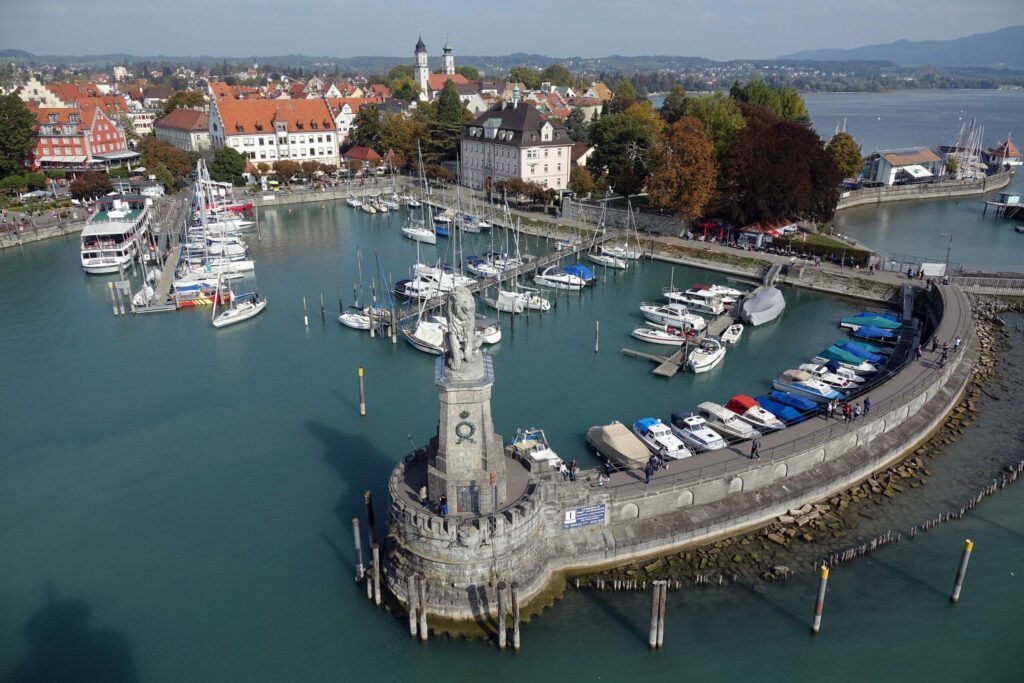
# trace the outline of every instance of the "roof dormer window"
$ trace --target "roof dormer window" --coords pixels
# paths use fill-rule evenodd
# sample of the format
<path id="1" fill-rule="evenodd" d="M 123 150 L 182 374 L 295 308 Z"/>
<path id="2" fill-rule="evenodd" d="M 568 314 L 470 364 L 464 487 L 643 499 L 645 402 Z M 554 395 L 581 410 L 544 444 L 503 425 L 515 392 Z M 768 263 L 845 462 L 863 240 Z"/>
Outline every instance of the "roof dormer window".
<path id="1" fill-rule="evenodd" d="M 304 130 L 304 125 L 301 121 L 297 121 L 296 124 L 296 128 L 299 130 Z"/>
<path id="2" fill-rule="evenodd" d="M 58 120 L 58 115 L 54 113 L 50 113 L 48 116 L 48 121 L 51 123 L 56 123 Z"/>
<path id="3" fill-rule="evenodd" d="M 69 115 L 69 121 L 72 123 L 78 123 L 79 121 L 79 115 L 75 113 L 73 113 Z"/>
<path id="4" fill-rule="evenodd" d="M 318 123 L 315 121 L 311 121 L 310 124 L 310 128 L 316 130 L 314 129 L 318 129 Z"/>

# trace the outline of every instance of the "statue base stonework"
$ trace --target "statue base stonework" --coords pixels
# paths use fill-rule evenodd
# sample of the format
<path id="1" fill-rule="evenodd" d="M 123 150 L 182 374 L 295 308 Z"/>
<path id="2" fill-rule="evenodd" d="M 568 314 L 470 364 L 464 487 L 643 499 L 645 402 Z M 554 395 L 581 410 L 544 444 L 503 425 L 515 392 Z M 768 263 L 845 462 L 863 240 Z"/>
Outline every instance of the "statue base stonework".
<path id="1" fill-rule="evenodd" d="M 492 514 L 507 503 L 506 464 L 501 437 L 494 430 L 490 407 L 491 390 L 494 380 L 492 361 L 487 356 L 475 363 L 464 365 L 461 372 L 455 374 L 445 367 L 445 358 L 438 358 L 434 382 L 439 386 L 440 415 L 437 436 L 431 440 L 428 450 L 427 489 L 431 502 L 436 504 L 442 495 L 447 498 L 449 514 L 453 516 L 475 516 Z"/>

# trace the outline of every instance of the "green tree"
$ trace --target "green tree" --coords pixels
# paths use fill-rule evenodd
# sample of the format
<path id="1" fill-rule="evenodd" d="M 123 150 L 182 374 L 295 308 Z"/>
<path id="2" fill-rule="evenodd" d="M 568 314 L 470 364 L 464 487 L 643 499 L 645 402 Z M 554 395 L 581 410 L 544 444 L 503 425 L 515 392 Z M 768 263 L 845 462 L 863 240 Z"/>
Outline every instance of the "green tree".
<path id="1" fill-rule="evenodd" d="M 471 66 L 457 66 L 454 72 L 463 76 L 468 80 L 473 81 L 479 80 L 481 77 L 480 72 L 475 68 Z"/>
<path id="2" fill-rule="evenodd" d="M 166 101 L 161 111 L 161 117 L 166 115 L 178 108 L 186 108 L 203 109 L 206 103 L 202 93 L 195 91 L 174 92 Z"/>
<path id="3" fill-rule="evenodd" d="M 584 111 L 580 107 L 572 110 L 569 116 L 566 120 L 566 129 L 571 139 L 575 141 L 587 141 L 589 134 L 589 123 L 586 119 Z"/>
<path id="4" fill-rule="evenodd" d="M 437 100 L 436 111 L 436 120 L 440 123 L 461 123 L 463 120 L 464 107 L 461 101 L 455 83 L 451 80 L 447 80 Z"/>
<path id="5" fill-rule="evenodd" d="M 70 189 L 72 196 L 78 199 L 99 196 L 109 193 L 113 190 L 113 185 L 109 176 L 105 173 L 92 171 L 87 171 L 70 184 Z"/>
<path id="6" fill-rule="evenodd" d="M 23 176 L 25 184 L 30 191 L 45 189 L 48 184 L 48 179 L 43 173 L 31 172 L 32 173 L 27 173 Z"/>
<path id="7" fill-rule="evenodd" d="M 779 108 L 776 113 L 783 119 L 808 126 L 811 124 L 811 117 L 801 96 L 794 88 L 786 86 L 779 89 Z"/>
<path id="8" fill-rule="evenodd" d="M 16 174 L 6 175 L 3 179 L 0 179 L 0 189 L 6 192 L 17 191 L 22 191 L 27 189 L 27 183 L 25 177 L 22 175 Z"/>
<path id="9" fill-rule="evenodd" d="M 684 87 L 677 83 L 666 96 L 660 111 L 661 115 L 668 124 L 674 123 L 686 115 L 685 109 L 686 103 L 686 93 Z"/>
<path id="10" fill-rule="evenodd" d="M 735 135 L 746 125 L 742 112 L 734 100 L 718 92 L 709 96 L 698 96 L 686 98 L 685 114 L 699 119 L 702 123 L 713 145 L 716 158 L 721 166 L 725 159 Z"/>
<path id="11" fill-rule="evenodd" d="M 397 83 L 405 78 L 410 81 L 414 81 L 414 65 L 410 64 L 401 64 L 393 67 L 389 70 L 384 80 L 389 89 L 393 91 L 397 88 Z"/>
<path id="12" fill-rule="evenodd" d="M 610 103 L 610 109 L 612 113 L 620 113 L 626 111 L 628 108 L 637 103 L 642 99 L 633 85 L 630 80 L 624 77 L 620 77 L 614 83 L 612 87 L 613 97 Z"/>
<path id="13" fill-rule="evenodd" d="M 591 124 L 590 131 L 591 142 L 595 145 L 595 149 L 588 162 L 592 175 L 598 176 L 607 173 L 609 181 L 616 192 L 628 196 L 637 192 L 642 188 L 649 171 L 649 156 L 654 140 L 654 132 L 638 119 L 624 114 L 610 114 Z"/>
<path id="14" fill-rule="evenodd" d="M 594 191 L 595 186 L 593 178 L 589 170 L 584 166 L 580 166 L 574 164 L 570 174 L 569 187 L 577 196 L 583 196 L 588 195 Z"/>
<path id="15" fill-rule="evenodd" d="M 209 165 L 209 172 L 211 179 L 220 182 L 230 182 L 237 186 L 245 185 L 245 180 L 242 174 L 245 172 L 246 158 L 242 154 L 230 147 L 222 147 L 215 152 L 212 160 Z"/>
<path id="16" fill-rule="evenodd" d="M 863 161 L 859 146 L 851 135 L 843 131 L 835 134 L 829 142 L 827 148 L 835 162 L 842 178 L 856 178 L 863 165 Z"/>
<path id="17" fill-rule="evenodd" d="M 349 147 L 356 146 L 364 146 L 373 149 L 379 146 L 382 122 L 379 110 L 373 106 L 363 106 L 355 116 L 346 142 Z"/>
<path id="18" fill-rule="evenodd" d="M 652 139 L 656 138 L 661 133 L 665 126 L 665 122 L 657 112 L 650 101 L 646 99 L 641 99 L 626 109 L 623 114 L 634 119 L 651 132 Z"/>
<path id="19" fill-rule="evenodd" d="M 717 185 L 717 171 L 712 144 L 700 120 L 694 117 L 683 117 L 669 127 L 655 145 L 653 168 L 647 184 L 650 201 L 655 205 L 672 208 L 684 220 L 702 216 L 714 195 Z"/>
<path id="20" fill-rule="evenodd" d="M 545 68 L 540 75 L 541 81 L 550 83 L 559 86 L 576 86 L 579 80 L 567 67 L 561 64 L 555 64 Z"/>
<path id="21" fill-rule="evenodd" d="M 416 101 L 419 97 L 420 91 L 418 86 L 412 78 L 400 78 L 393 82 L 389 87 L 392 97 L 409 102 Z"/>
<path id="22" fill-rule="evenodd" d="M 730 90 L 730 96 L 735 100 L 767 109 L 780 118 L 803 125 L 810 125 L 810 117 L 802 98 L 796 90 L 787 86 L 773 88 L 762 80 L 753 80 L 744 85 L 735 82 Z"/>
<path id="23" fill-rule="evenodd" d="M 45 171 L 45 175 L 49 178 L 55 180 L 62 180 L 66 179 L 66 172 L 62 169 L 50 169 Z"/>
<path id="24" fill-rule="evenodd" d="M 159 162 L 146 170 L 155 177 L 156 181 L 165 187 L 167 192 L 173 192 L 177 185 L 174 176 L 164 164 Z"/>
<path id="25" fill-rule="evenodd" d="M 521 82 L 529 89 L 537 89 L 542 81 L 540 73 L 532 68 L 520 66 L 510 69 L 509 76 L 509 80 L 513 82 Z"/>
<path id="26" fill-rule="evenodd" d="M 0 178 L 19 172 L 23 167 L 23 160 L 25 156 L 32 147 L 34 142 L 34 135 L 35 117 L 17 94 L 0 96 Z"/>

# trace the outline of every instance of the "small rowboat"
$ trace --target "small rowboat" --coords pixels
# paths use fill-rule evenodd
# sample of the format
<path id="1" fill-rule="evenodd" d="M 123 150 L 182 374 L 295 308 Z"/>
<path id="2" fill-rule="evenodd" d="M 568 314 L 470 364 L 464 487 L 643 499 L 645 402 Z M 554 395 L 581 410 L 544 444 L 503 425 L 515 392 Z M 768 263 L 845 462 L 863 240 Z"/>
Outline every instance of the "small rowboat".
<path id="1" fill-rule="evenodd" d="M 738 342 L 742 335 L 744 328 L 742 324 L 738 323 L 728 327 L 721 335 L 721 342 L 729 344 L 734 344 Z"/>

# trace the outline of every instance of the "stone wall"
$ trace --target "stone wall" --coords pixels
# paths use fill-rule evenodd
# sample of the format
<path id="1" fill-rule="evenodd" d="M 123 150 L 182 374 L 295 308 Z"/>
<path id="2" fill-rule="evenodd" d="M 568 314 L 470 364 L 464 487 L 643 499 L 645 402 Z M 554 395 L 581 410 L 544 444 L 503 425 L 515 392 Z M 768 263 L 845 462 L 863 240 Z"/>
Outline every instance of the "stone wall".
<path id="1" fill-rule="evenodd" d="M 837 206 L 837 210 L 863 205 L 898 201 L 951 198 L 981 194 L 1003 188 L 1010 183 L 1012 176 L 1010 172 L 1006 171 L 980 179 L 957 181 L 943 181 L 926 184 L 895 186 L 887 186 L 842 192 Z"/>

